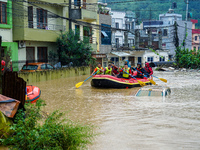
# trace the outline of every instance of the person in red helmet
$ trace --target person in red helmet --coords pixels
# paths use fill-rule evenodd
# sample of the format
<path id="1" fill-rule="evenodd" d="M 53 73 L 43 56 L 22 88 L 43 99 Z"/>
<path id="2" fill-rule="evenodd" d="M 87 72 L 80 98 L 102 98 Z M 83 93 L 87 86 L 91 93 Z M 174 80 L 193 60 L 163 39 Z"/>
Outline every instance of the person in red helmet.
<path id="1" fill-rule="evenodd" d="M 153 74 L 153 71 L 148 62 L 146 64 L 145 62 L 145 67 L 144 68 L 147 73 L 146 75 L 149 77 Z"/>

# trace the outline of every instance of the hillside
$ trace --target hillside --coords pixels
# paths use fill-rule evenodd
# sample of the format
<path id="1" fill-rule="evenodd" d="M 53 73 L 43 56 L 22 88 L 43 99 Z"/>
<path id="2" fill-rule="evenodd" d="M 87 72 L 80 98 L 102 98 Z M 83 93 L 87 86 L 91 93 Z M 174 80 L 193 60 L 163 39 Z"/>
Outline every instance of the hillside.
<path id="1" fill-rule="evenodd" d="M 166 13 L 170 7 L 171 7 L 173 2 L 176 2 L 177 4 L 177 8 L 175 9 L 175 13 L 182 14 L 183 16 L 183 20 L 185 20 L 186 10 L 186 2 L 185 4 L 184 0 L 173 0 L 175 1 L 167 0 L 142 0 L 144 1 L 138 0 L 133 1 L 129 0 L 106 0 L 107 4 L 108 2 L 108 7 L 111 7 L 112 10 L 120 10 L 124 11 L 127 10 L 134 11 L 136 14 L 137 19 L 138 17 L 139 23 L 144 20 L 149 20 L 150 18 L 154 20 L 158 20 L 159 18 L 159 14 Z M 200 15 L 199 6 L 200 0 L 191 0 L 193 1 L 189 1 L 189 12 L 193 13 L 192 14 L 192 18 L 190 19 L 196 19 L 198 20 L 198 24 L 195 26 L 198 28 L 200 28 Z M 151 8 L 151 12 L 150 10 Z"/>

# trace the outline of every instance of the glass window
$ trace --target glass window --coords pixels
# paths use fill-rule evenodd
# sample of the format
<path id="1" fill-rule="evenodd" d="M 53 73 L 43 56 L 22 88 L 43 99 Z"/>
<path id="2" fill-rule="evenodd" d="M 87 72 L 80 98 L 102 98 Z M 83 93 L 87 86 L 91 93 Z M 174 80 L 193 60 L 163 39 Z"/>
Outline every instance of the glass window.
<path id="1" fill-rule="evenodd" d="M 47 69 L 54 69 L 54 67 L 48 64 L 47 65 Z"/>
<path id="2" fill-rule="evenodd" d="M 115 27 L 118 28 L 119 28 L 119 23 L 115 23 Z"/>
<path id="3" fill-rule="evenodd" d="M 0 2 L 0 23 L 2 24 L 6 24 L 7 22 L 7 4 L 3 2 Z"/>
<path id="4" fill-rule="evenodd" d="M 195 36 L 195 41 L 197 41 L 197 36 Z"/>
<path id="5" fill-rule="evenodd" d="M 47 10 L 37 8 L 37 28 L 40 29 L 47 29 Z"/>
<path id="6" fill-rule="evenodd" d="M 111 45 L 111 25 L 101 24 L 102 28 L 101 26 L 101 44 L 104 45 Z"/>
<path id="7" fill-rule="evenodd" d="M 147 61 L 149 62 L 153 62 L 153 57 L 147 57 Z"/>
<path id="8" fill-rule="evenodd" d="M 28 9 L 28 26 L 29 28 L 33 28 L 33 6 L 29 6 Z"/>
<path id="9" fill-rule="evenodd" d="M 46 64 L 42 64 L 44 65 L 41 65 L 41 69 L 47 69 L 47 65 Z"/>
<path id="10" fill-rule="evenodd" d="M 168 29 L 164 29 L 163 32 L 163 36 L 168 36 Z"/>
<path id="11" fill-rule="evenodd" d="M 22 70 L 37 70 L 38 66 L 36 65 L 24 65 L 22 68 Z"/>
<path id="12" fill-rule="evenodd" d="M 165 57 L 160 57 L 160 62 L 161 62 L 165 61 Z"/>

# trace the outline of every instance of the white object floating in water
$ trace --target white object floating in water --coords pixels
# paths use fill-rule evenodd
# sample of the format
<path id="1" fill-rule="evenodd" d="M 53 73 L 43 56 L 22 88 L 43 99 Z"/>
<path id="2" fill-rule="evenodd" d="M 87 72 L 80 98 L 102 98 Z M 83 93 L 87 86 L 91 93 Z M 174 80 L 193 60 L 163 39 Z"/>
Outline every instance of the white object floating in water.
<path id="1" fill-rule="evenodd" d="M 157 86 L 147 86 L 140 88 L 136 94 L 136 96 L 166 96 L 170 94 L 171 93 L 171 89 L 168 87 L 159 86 L 155 85 Z"/>

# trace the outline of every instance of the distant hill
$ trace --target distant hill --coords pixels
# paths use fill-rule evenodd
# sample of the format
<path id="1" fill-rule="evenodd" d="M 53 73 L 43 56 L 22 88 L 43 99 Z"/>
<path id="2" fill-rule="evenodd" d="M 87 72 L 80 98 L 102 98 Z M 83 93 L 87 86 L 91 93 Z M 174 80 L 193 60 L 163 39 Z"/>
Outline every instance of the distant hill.
<path id="1" fill-rule="evenodd" d="M 112 10 L 119 10 L 123 11 L 127 10 L 134 11 L 136 14 L 137 19 L 138 17 L 139 23 L 143 21 L 144 20 L 149 20 L 150 18 L 153 20 L 158 20 L 159 18 L 159 14 L 162 14 L 167 12 L 170 7 L 171 7 L 173 2 L 176 2 L 177 4 L 177 8 L 175 9 L 175 13 L 182 14 L 183 16 L 183 20 L 185 20 L 186 10 L 186 2 L 185 4 L 184 0 L 145 0 L 133 0 L 134 2 L 130 2 L 131 0 L 106 0 L 106 3 L 108 3 L 108 7 L 111 7 Z M 190 0 L 189 3 L 189 12 L 193 13 L 192 14 L 192 18 L 189 19 L 196 19 L 198 20 L 198 24 L 195 25 L 197 26 L 195 27 L 200 28 L 200 13 L 199 8 L 200 0 Z M 105 2 L 105 0 L 101 0 L 104 2 Z M 150 10 L 151 8 L 151 12 Z"/>

